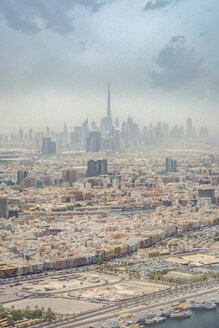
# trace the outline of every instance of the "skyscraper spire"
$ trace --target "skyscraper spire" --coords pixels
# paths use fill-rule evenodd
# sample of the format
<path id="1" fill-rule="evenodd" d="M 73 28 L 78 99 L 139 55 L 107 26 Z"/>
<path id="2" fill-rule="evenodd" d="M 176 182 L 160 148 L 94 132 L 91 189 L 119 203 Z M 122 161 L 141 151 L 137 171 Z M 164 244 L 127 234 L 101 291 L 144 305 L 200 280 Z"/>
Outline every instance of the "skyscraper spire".
<path id="1" fill-rule="evenodd" d="M 64 135 L 66 138 L 67 134 L 67 125 L 65 120 L 64 127 Z"/>
<path id="2" fill-rule="evenodd" d="M 108 95 L 107 110 L 107 117 L 110 118 L 111 118 L 111 104 L 110 89 L 110 84 L 108 84 Z"/>

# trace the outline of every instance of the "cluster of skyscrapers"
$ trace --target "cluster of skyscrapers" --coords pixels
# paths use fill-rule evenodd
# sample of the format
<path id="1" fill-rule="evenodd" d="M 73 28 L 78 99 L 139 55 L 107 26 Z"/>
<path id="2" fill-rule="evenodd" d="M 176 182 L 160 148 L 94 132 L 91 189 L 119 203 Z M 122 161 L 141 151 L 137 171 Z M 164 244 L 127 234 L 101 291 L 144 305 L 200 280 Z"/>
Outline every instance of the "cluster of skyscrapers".
<path id="1" fill-rule="evenodd" d="M 142 128 L 129 116 L 127 119 L 120 123 L 117 117 L 113 122 L 111 111 L 111 93 L 109 84 L 108 88 L 107 109 L 106 116 L 102 118 L 99 125 L 92 121 L 85 120 L 81 126 L 76 126 L 69 132 L 65 121 L 63 132 L 57 133 L 47 126 L 45 133 L 41 132 L 34 132 L 30 128 L 27 134 L 20 128 L 18 135 L 4 136 L 0 135 L 0 144 L 6 143 L 31 145 L 34 144 L 41 151 L 42 155 L 49 155 L 60 154 L 65 149 L 83 150 L 89 153 L 106 152 L 116 153 L 119 152 L 124 152 L 131 149 L 141 148 L 145 146 L 156 145 L 173 141 L 182 140 L 191 140 L 196 137 L 207 140 L 209 133 L 207 127 L 201 127 L 198 134 L 190 118 L 186 119 L 186 127 L 176 125 L 171 127 L 166 123 L 158 122 L 155 126 L 150 123 Z"/>
<path id="2" fill-rule="evenodd" d="M 62 145 L 68 148 L 74 149 L 83 150 L 89 153 L 106 152 L 124 152 L 129 149 L 153 145 L 158 145 L 162 143 L 183 139 L 190 140 L 196 137 L 208 139 L 208 132 L 207 127 L 202 127 L 198 135 L 190 117 L 186 121 L 186 127 L 175 125 L 171 129 L 167 123 L 158 122 L 156 126 L 150 124 L 142 129 L 139 126 L 130 116 L 120 124 L 118 118 L 113 122 L 111 111 L 111 97 L 110 86 L 108 86 L 107 111 L 107 115 L 101 119 L 99 126 L 93 121 L 89 124 L 88 119 L 84 121 L 82 125 L 74 127 L 72 132 L 68 133 L 66 123 L 65 123 L 63 132 L 59 137 L 62 141 Z M 48 137 L 43 139 L 42 154 L 51 154 L 55 152 L 55 147 L 50 139 L 46 152 L 44 144 L 48 142 Z M 49 132 L 47 129 L 47 136 Z"/>

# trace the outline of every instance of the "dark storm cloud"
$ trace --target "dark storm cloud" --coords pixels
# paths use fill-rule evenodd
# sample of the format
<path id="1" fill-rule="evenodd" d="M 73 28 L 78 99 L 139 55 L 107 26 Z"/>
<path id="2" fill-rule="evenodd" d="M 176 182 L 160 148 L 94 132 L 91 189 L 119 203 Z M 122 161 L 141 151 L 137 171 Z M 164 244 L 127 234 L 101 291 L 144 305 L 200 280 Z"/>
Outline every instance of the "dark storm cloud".
<path id="1" fill-rule="evenodd" d="M 82 6 L 86 7 L 93 12 L 97 11 L 108 2 L 111 0 L 0 0 L 0 17 L 7 21 L 8 25 L 15 30 L 33 34 L 39 32 L 44 28 L 63 34 L 71 33 L 74 29 L 73 15 L 72 11 L 77 6 Z"/>
<path id="2" fill-rule="evenodd" d="M 166 8 L 167 7 L 171 5 L 173 5 L 181 1 L 182 0 L 151 0 L 153 1 L 149 1 L 146 5 L 144 9 L 144 10 L 149 11 L 160 9 Z"/>
<path id="3" fill-rule="evenodd" d="M 156 60 L 159 70 L 151 72 L 151 77 L 153 86 L 167 90 L 180 88 L 186 85 L 199 79 L 203 76 L 203 60 L 196 57 L 194 50 L 187 50 L 185 44 L 185 40 L 184 36 L 174 36 L 171 40 L 160 52 Z"/>

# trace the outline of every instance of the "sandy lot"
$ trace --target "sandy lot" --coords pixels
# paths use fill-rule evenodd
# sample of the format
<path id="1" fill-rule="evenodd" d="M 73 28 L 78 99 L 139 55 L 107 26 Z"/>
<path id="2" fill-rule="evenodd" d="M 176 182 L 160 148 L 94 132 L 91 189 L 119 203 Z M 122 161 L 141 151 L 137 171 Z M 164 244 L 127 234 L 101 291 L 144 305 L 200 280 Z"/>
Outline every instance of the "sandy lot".
<path id="1" fill-rule="evenodd" d="M 73 289 L 78 289 L 86 287 L 91 287 L 95 285 L 100 285 L 108 281 L 109 283 L 114 282 L 119 280 L 119 279 L 118 275 L 117 277 L 113 275 L 103 274 L 96 272 L 85 272 L 87 273 L 78 274 L 74 274 L 71 276 L 67 278 L 62 277 L 64 278 L 59 279 L 55 278 L 56 279 L 48 278 L 44 279 L 44 281 L 32 284 L 30 283 L 25 285 L 24 287 L 28 290 L 34 292 L 44 293 L 45 292 L 50 292 L 57 291 L 55 292 L 65 291 Z"/>
<path id="2" fill-rule="evenodd" d="M 90 288 L 80 291 L 72 292 L 71 295 L 74 295 L 91 299 L 112 300 L 117 300 L 131 298 L 138 295 L 147 294 L 168 288 L 168 286 L 144 281 L 125 281 L 120 283 L 109 286 L 98 287 L 94 288 Z"/>
<path id="3" fill-rule="evenodd" d="M 174 271 L 169 271 L 167 275 L 171 277 L 182 278 L 187 279 L 191 279 L 189 278 L 195 277 L 191 274 L 182 272 Z"/>
<path id="4" fill-rule="evenodd" d="M 14 302 L 8 303 L 7 302 L 7 307 L 9 307 L 13 306 L 17 309 L 24 309 L 28 306 L 32 309 L 33 309 L 37 306 L 40 308 L 44 307 L 45 310 L 50 307 L 52 311 L 62 314 L 70 314 L 77 313 L 91 309 L 94 309 L 100 307 L 100 304 L 92 303 L 87 302 L 83 301 L 74 300 L 61 298 L 34 298 L 32 299 L 26 299 Z"/>
<path id="5" fill-rule="evenodd" d="M 166 259 L 166 261 L 174 262 L 184 264 L 192 264 L 197 266 L 215 264 L 215 263 L 219 263 L 219 259 L 217 257 L 209 255 L 203 254 L 195 254 L 191 255 L 188 255 L 171 258 Z"/>

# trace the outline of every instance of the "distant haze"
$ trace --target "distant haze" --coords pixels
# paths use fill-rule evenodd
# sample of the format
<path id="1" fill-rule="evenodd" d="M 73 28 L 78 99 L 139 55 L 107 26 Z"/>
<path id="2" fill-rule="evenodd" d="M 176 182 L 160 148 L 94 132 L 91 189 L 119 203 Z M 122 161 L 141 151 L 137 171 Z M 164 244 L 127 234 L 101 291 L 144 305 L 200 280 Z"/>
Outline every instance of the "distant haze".
<path id="1" fill-rule="evenodd" d="M 106 113 L 107 97 L 107 83 L 111 83 L 112 114 L 113 118 L 125 119 L 129 115 L 142 125 L 161 120 L 174 124 L 184 124 L 186 117 L 191 116 L 195 125 L 206 125 L 215 130 L 218 130 L 219 111 L 219 0 L 213 0 L 53 0 L 0 0 L 0 39 L 1 43 L 0 60 L 0 133 L 6 133 L 19 128 L 41 128 L 47 126 L 58 128 L 63 127 L 65 119 L 69 127 L 80 124 L 86 119 L 99 121 Z"/>

